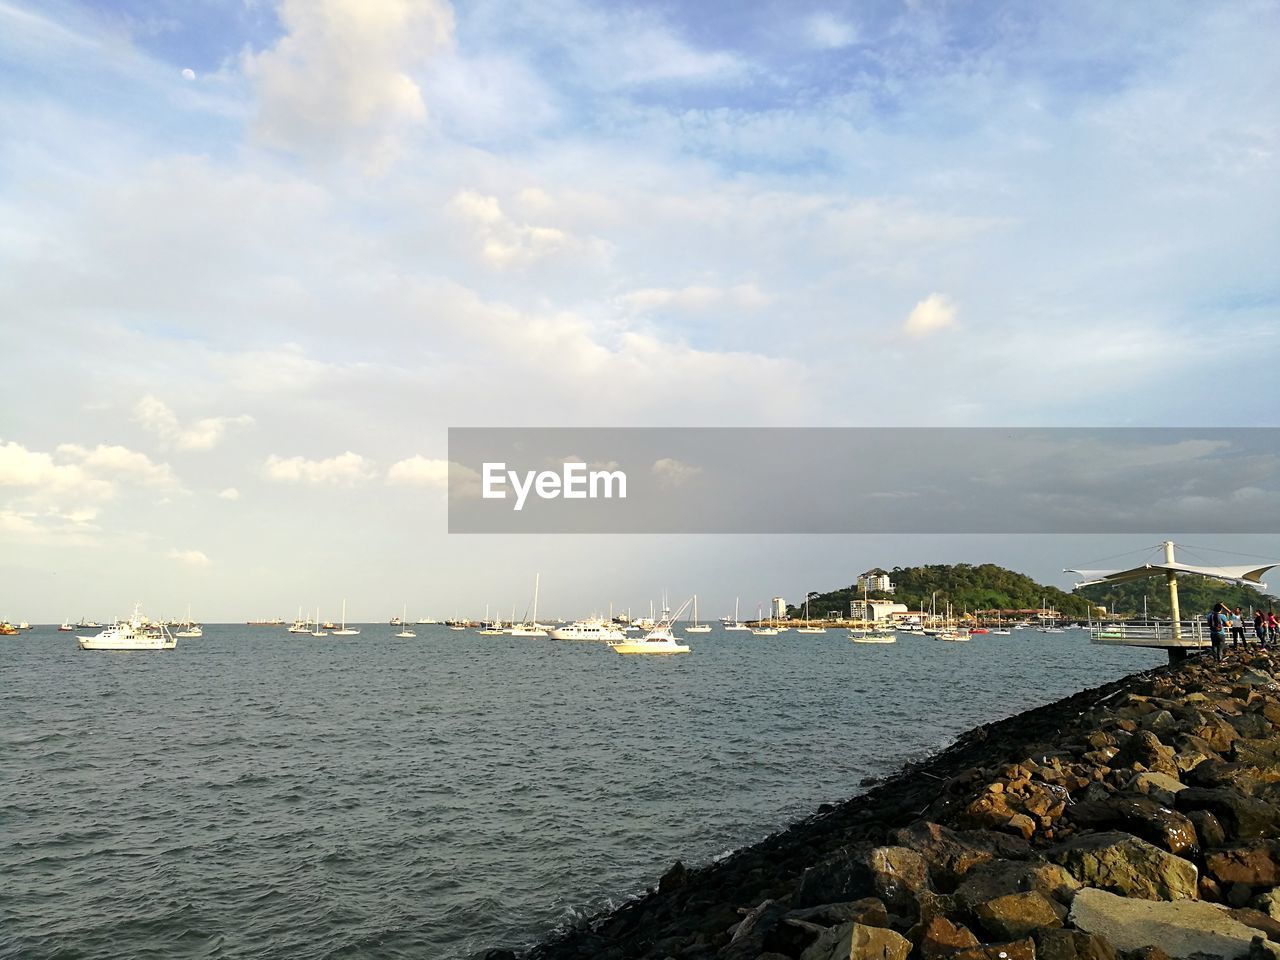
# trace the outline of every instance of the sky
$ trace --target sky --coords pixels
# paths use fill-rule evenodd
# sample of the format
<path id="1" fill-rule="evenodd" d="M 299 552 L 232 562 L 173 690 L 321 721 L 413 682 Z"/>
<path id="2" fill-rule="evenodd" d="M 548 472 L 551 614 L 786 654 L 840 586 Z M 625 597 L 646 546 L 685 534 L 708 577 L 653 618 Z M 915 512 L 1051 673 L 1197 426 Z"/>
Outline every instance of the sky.
<path id="1" fill-rule="evenodd" d="M 345 596 L 351 619 L 482 614 L 484 605 L 521 614 L 541 573 L 544 611 L 567 616 L 699 592 L 705 614 L 844 585 L 871 565 L 999 561 L 1065 587 L 1063 567 L 1152 545 L 1161 536 L 1068 537 L 463 537 L 445 533 L 448 426 L 1275 426 L 1280 350 L 1280 76 L 1278 3 L 593 3 L 582 0 L 136 0 L 0 4 L 0 617 L 38 622 L 145 610 L 217 621 L 293 614 L 300 605 L 333 617 Z M 1191 541 L 1250 555 L 1280 555 L 1280 538 L 1257 535 Z"/>

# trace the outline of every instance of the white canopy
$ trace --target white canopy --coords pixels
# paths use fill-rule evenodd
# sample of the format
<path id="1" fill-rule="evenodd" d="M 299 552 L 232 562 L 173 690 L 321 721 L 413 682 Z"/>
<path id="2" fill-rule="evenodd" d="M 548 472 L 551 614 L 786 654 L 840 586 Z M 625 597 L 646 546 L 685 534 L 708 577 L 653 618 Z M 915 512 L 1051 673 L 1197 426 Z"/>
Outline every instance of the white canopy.
<path id="1" fill-rule="evenodd" d="M 1144 578 L 1172 571 L 1176 574 L 1187 574 L 1206 577 L 1232 583 L 1248 584 L 1265 590 L 1267 585 L 1259 579 L 1270 569 L 1280 565 L 1279 561 L 1260 565 L 1236 565 L 1215 567 L 1191 565 L 1178 562 L 1150 563 L 1125 570 L 1097 570 L 1067 569 L 1063 571 L 1079 574 L 1086 579 L 1074 585 L 1080 587 L 1104 583 L 1120 583 Z"/>

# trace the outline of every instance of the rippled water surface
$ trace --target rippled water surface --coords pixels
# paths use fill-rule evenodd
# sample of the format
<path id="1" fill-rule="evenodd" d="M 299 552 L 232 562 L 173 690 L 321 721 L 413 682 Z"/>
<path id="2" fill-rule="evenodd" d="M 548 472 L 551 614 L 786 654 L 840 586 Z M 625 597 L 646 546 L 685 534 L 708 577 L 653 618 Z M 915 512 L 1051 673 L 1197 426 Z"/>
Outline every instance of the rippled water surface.
<path id="1" fill-rule="evenodd" d="M 79 653 L 72 637 L 47 627 L 0 642 L 0 957 L 465 958 L 494 945 L 526 945 L 577 913 L 597 910 L 644 889 L 676 858 L 699 863 L 762 837 L 819 805 L 858 792 L 858 782 L 943 746 L 964 729 L 1164 661 L 1160 652 L 1091 647 L 1081 631 L 1051 636 L 1028 631 L 953 645 L 907 636 L 894 646 L 853 645 L 842 632 L 763 638 L 719 631 L 691 638 L 691 656 L 620 657 L 603 646 L 477 635 L 419 626 L 417 640 L 391 640 L 392 628 L 374 625 L 355 638 L 298 638 L 279 629 L 219 625 L 165 653 Z"/>

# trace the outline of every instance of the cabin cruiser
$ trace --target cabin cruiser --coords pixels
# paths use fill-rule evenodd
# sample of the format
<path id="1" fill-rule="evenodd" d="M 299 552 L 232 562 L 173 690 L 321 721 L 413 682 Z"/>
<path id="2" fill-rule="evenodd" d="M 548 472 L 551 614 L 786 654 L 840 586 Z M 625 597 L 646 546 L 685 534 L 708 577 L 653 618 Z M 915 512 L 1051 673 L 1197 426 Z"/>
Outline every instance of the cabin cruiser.
<path id="1" fill-rule="evenodd" d="M 81 650 L 167 650 L 176 648 L 176 640 L 165 625 L 153 623 L 140 614 L 140 604 L 135 606 L 134 614 L 126 621 L 118 621 L 94 636 L 77 636 L 77 642 Z"/>
<path id="2" fill-rule="evenodd" d="M 622 641 L 626 639 L 624 629 L 603 619 L 594 618 L 578 621 L 562 626 L 550 629 L 548 634 L 551 639 L 562 640 L 595 641 L 608 642 Z"/>

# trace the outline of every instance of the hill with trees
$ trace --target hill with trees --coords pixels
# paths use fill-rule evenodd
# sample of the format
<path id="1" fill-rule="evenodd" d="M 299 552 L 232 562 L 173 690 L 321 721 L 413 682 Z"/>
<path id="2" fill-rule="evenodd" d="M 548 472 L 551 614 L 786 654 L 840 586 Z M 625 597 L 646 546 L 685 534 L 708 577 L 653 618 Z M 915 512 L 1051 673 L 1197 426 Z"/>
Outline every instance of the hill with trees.
<path id="1" fill-rule="evenodd" d="M 889 600 L 905 604 L 910 610 L 929 609 L 936 592 L 936 607 L 940 613 L 949 601 L 956 612 L 994 609 L 1038 609 L 1045 604 L 1072 618 L 1083 618 L 1087 611 L 1087 599 L 1037 582 L 1028 576 L 997 565 L 989 564 L 938 564 L 896 568 L 886 571 L 896 588 L 893 594 L 872 591 L 867 595 L 872 599 Z M 809 593 L 810 616 L 815 619 L 825 617 L 831 610 L 848 617 L 851 601 L 863 599 L 862 589 L 856 583 L 843 588 L 823 593 Z M 803 616 L 803 604 L 788 608 L 792 616 Z"/>

